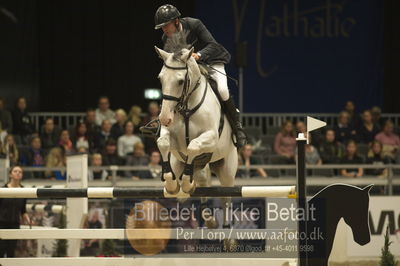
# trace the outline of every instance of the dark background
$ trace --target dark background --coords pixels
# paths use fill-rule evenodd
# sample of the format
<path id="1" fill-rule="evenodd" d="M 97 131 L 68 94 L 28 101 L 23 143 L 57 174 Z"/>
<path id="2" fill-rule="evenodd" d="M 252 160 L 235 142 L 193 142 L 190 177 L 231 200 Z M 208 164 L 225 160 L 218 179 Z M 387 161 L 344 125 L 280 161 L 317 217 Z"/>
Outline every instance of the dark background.
<path id="1" fill-rule="evenodd" d="M 183 15 L 199 17 L 215 36 L 233 54 L 233 60 L 226 70 L 236 77 L 235 54 L 235 41 L 246 41 L 248 45 L 248 64 L 245 70 L 245 112 L 340 112 L 346 99 L 354 99 L 360 111 L 373 105 L 380 105 L 385 112 L 400 112 L 398 67 L 400 42 L 397 15 L 400 5 L 398 0 L 350 0 L 346 1 L 330 0 L 303 1 L 299 0 L 261 0 L 185 1 L 167 1 L 178 7 Z M 4 13 L 0 14 L 0 30 L 1 34 L 0 51 L 0 95 L 9 100 L 8 107 L 13 106 L 13 101 L 17 96 L 24 95 L 29 99 L 31 110 L 42 111 L 83 111 L 88 107 L 95 107 L 98 96 L 109 95 L 113 108 L 121 107 L 128 109 L 132 104 L 148 105 L 143 96 L 143 88 L 160 87 L 156 77 L 162 64 L 154 51 L 154 45 L 161 46 L 160 37 L 162 32 L 153 30 L 155 9 L 166 1 L 99 0 L 71 1 L 31 0 L 0 0 L 0 6 L 13 13 L 17 19 L 16 23 Z M 300 10 L 322 7 L 328 3 L 339 4 L 344 8 L 336 15 L 340 18 L 353 17 L 356 22 L 351 36 L 334 38 L 310 38 L 306 36 L 280 36 L 274 37 L 263 35 L 261 64 L 268 71 L 277 66 L 277 70 L 267 77 L 262 77 L 256 67 L 256 46 L 260 12 L 260 5 L 264 4 L 265 11 L 264 26 L 271 22 L 273 16 L 283 16 L 283 6 L 289 6 L 289 14 L 297 1 Z M 238 37 L 235 31 L 234 8 L 235 4 L 240 10 L 245 9 L 242 29 Z M 321 11 L 310 15 L 310 23 L 325 14 Z M 230 82 L 231 93 L 237 97 L 237 88 Z"/>

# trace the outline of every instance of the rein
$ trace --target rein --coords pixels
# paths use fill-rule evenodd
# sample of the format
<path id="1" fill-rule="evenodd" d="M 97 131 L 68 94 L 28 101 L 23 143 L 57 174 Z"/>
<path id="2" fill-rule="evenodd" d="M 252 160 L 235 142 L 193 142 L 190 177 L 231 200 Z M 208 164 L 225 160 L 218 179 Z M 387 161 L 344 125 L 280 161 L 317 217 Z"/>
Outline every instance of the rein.
<path id="1" fill-rule="evenodd" d="M 162 96 L 163 100 L 177 101 L 176 111 L 182 115 L 184 119 L 185 123 L 185 137 L 186 145 L 188 146 L 190 142 L 189 133 L 189 120 L 192 115 L 198 110 L 203 103 L 205 99 L 208 87 L 208 83 L 206 80 L 206 84 L 202 98 L 198 104 L 193 108 L 189 110 L 188 103 L 190 97 L 195 90 L 199 87 L 202 75 L 200 76 L 196 83 L 195 87 L 189 92 L 188 91 L 190 88 L 190 80 L 188 76 L 188 67 L 187 63 L 184 67 L 174 67 L 167 65 L 164 61 L 164 66 L 170 69 L 175 70 L 187 70 L 185 77 L 184 85 L 182 94 L 179 98 L 174 96 L 163 94 Z"/>

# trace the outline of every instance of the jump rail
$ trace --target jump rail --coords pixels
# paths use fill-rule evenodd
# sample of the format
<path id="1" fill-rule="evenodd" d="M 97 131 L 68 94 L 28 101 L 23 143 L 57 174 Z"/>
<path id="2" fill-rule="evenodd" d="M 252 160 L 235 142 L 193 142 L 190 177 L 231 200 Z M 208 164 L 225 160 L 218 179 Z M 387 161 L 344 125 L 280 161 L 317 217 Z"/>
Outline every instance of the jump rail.
<path id="1" fill-rule="evenodd" d="M 296 186 L 236 186 L 234 187 L 200 187 L 196 188 L 195 192 L 191 194 L 180 192 L 176 195 L 172 195 L 166 192 L 164 188 L 153 188 L 140 187 L 132 188 L 102 187 L 80 188 L 62 188 L 58 189 L 50 188 L 0 188 L 0 198 L 178 198 L 201 197 L 234 197 L 239 198 L 270 197 L 285 197 L 294 198 L 296 194 Z"/>

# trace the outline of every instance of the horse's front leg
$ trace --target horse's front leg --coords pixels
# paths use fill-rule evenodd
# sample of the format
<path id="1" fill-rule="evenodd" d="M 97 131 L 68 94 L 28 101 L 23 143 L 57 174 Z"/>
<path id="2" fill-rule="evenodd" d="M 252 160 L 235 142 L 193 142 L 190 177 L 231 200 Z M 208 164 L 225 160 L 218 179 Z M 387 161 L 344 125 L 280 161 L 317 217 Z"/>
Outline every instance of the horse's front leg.
<path id="1" fill-rule="evenodd" d="M 178 181 L 174 173 L 171 168 L 170 162 L 171 142 L 170 132 L 166 127 L 162 126 L 160 132 L 160 136 L 157 140 L 157 145 L 160 151 L 162 159 L 162 181 L 164 182 L 164 186 L 167 192 L 171 194 L 176 194 L 180 191 L 180 186 Z"/>
<path id="2" fill-rule="evenodd" d="M 197 156 L 204 153 L 209 153 L 214 151 L 217 144 L 218 134 L 215 130 L 208 130 L 203 133 L 198 137 L 192 140 L 189 144 L 187 150 L 187 156 L 188 156 L 187 160 L 182 177 L 181 187 L 183 192 L 188 193 L 192 193 L 195 188 L 195 183 L 193 179 L 193 172 L 194 168 L 193 163 L 193 159 Z"/>

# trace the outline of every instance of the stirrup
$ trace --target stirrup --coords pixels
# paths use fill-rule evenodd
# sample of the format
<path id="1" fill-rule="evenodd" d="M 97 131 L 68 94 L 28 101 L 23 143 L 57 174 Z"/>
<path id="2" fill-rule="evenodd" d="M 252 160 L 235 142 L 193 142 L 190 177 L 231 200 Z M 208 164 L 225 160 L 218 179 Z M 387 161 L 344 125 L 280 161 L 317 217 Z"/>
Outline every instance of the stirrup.
<path id="1" fill-rule="evenodd" d="M 144 137 L 151 137 L 156 138 L 159 136 L 161 128 L 161 125 L 159 119 L 155 119 L 153 120 L 152 120 L 145 125 L 140 127 L 139 129 L 141 133 Z M 158 123 L 156 127 L 150 125 L 154 123 Z"/>

